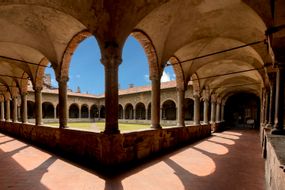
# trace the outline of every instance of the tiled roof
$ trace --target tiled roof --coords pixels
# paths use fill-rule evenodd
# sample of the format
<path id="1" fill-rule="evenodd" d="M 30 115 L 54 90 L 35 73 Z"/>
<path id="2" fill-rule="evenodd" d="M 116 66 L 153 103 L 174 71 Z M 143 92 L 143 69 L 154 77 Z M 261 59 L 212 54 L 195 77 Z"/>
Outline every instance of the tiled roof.
<path id="1" fill-rule="evenodd" d="M 138 93 L 151 91 L 151 86 L 136 86 L 138 87 L 134 87 L 126 89 L 120 89 L 119 91 L 119 95 L 133 94 Z M 69 90 L 68 95 L 71 96 L 76 96 L 92 98 L 104 98 L 104 94 L 98 95 L 81 93 L 71 92 Z M 161 85 L 161 89 L 173 88 L 176 87 L 176 81 L 170 81 L 168 82 L 162 82 Z M 44 93 L 54 94 L 58 94 L 58 89 L 53 89 L 45 88 L 41 91 Z M 29 91 L 33 91 L 30 87 Z"/>

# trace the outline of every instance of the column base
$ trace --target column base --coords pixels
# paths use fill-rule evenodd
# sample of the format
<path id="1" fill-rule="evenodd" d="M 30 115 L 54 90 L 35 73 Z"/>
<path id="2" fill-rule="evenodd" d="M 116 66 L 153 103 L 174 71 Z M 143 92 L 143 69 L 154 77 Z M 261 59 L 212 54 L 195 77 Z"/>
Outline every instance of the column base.
<path id="1" fill-rule="evenodd" d="M 177 127 L 185 127 L 185 124 L 177 124 Z"/>
<path id="2" fill-rule="evenodd" d="M 275 128 L 271 130 L 271 134 L 276 135 L 285 135 L 285 130 L 281 130 L 279 129 Z"/>
<path id="3" fill-rule="evenodd" d="M 162 129 L 161 125 L 159 124 L 151 124 L 151 127 L 149 128 L 156 129 Z"/>
<path id="4" fill-rule="evenodd" d="M 111 135 L 112 134 L 120 134 L 120 130 L 119 129 L 115 129 L 114 131 L 114 129 L 110 130 L 106 130 L 106 129 L 102 132 L 105 134 Z"/>

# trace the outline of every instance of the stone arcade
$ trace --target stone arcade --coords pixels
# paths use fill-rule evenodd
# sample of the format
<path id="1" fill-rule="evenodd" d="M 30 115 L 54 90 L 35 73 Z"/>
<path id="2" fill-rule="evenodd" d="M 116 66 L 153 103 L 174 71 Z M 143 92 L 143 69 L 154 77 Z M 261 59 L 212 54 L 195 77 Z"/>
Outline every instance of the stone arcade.
<path id="1" fill-rule="evenodd" d="M 100 0 L 72 1 L 22 0 L 0 0 L 0 84 L 1 120 L 0 131 L 25 139 L 34 143 L 91 160 L 106 167 L 129 163 L 150 156 L 155 153 L 206 137 L 211 135 L 211 124 L 214 131 L 218 131 L 222 125 L 223 116 L 227 123 L 244 124 L 240 121 L 247 121 L 249 125 L 253 119 L 256 126 L 260 126 L 260 137 L 266 164 L 266 189 L 285 189 L 284 116 L 285 36 L 285 0 L 218 0 L 214 1 L 200 0 L 156 0 L 150 1 Z M 96 98 L 85 96 L 87 105 L 82 104 L 75 99 L 75 106 L 71 105 L 68 98 L 75 98 L 75 94 L 68 94 L 67 83 L 69 79 L 69 66 L 72 55 L 79 43 L 90 35 L 94 35 L 100 47 L 101 53 L 101 62 L 104 66 L 105 76 L 105 96 Z M 148 59 L 151 88 L 137 93 L 146 93 L 148 102 L 128 102 L 127 95 L 119 94 L 118 83 L 118 69 L 122 62 L 122 52 L 125 40 L 130 35 L 134 36 L 140 43 L 144 49 Z M 58 85 L 58 105 L 52 105 L 55 112 L 49 113 L 44 112 L 44 116 L 58 114 L 60 128 L 51 128 L 43 125 L 43 110 L 49 110 L 50 104 L 43 104 L 49 93 L 43 93 L 43 81 L 45 68 L 50 62 L 55 72 Z M 86 132 L 67 129 L 68 118 L 87 117 L 96 117 L 101 107 L 105 106 L 99 117 L 105 117 L 105 129 L 103 133 Z M 150 130 L 128 133 L 121 133 L 117 123 L 121 119 L 150 119 Z M 259 114 L 252 116 L 252 110 L 245 107 L 236 107 L 246 114 L 247 118 L 240 117 L 230 106 L 241 93 L 245 101 L 250 97 L 258 97 L 255 103 L 249 102 Z M 170 64 L 173 66 L 176 76 L 175 88 L 161 88 L 160 79 L 164 68 Z M 161 123 L 167 118 L 176 121 L 176 127 L 161 129 Z M 34 112 L 29 109 L 31 93 L 34 97 Z M 185 107 L 190 104 L 193 110 L 193 118 L 189 116 Z M 166 98 L 170 94 L 176 93 L 176 104 Z M 28 124 L 28 115 L 34 114 L 35 124 Z M 175 115 L 167 114 L 165 110 L 172 108 L 177 107 Z M 33 93 L 28 91 L 28 80 L 32 82 Z M 185 120 L 193 120 L 190 126 Z M 192 98 L 195 102 L 189 102 L 188 98 Z M 145 110 L 139 112 L 133 110 Z M 201 117 L 204 121 L 201 125 Z"/>

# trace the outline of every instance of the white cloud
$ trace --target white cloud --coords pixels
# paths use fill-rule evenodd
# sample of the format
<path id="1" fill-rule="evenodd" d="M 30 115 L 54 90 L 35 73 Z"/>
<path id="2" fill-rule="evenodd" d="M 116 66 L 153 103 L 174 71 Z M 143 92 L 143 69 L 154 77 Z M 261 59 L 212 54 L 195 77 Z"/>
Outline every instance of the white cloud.
<path id="1" fill-rule="evenodd" d="M 150 75 L 146 74 L 144 76 L 145 81 L 148 82 L 150 81 L 149 76 Z"/>
<path id="2" fill-rule="evenodd" d="M 161 79 L 161 82 L 166 82 L 171 81 L 171 79 L 170 74 L 164 71 L 163 72 Z"/>

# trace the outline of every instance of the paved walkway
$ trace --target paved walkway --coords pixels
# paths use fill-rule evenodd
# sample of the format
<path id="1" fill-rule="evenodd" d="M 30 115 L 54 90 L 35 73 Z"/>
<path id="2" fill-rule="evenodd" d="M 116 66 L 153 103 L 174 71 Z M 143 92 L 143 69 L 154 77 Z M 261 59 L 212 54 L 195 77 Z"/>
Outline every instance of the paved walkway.
<path id="1" fill-rule="evenodd" d="M 87 189 L 98 190 L 185 190 L 244 190 L 260 190 L 264 189 L 264 162 L 261 157 L 261 150 L 258 140 L 258 132 L 251 130 L 232 130 L 221 133 L 217 133 L 206 139 L 181 149 L 173 153 L 161 157 L 140 166 L 119 176 L 110 179 L 101 176 L 83 167 L 73 164 L 54 155 L 7 136 L 0 133 L 0 190 L 10 189 L 29 190 L 53 189 L 58 190 L 83 190 Z"/>

